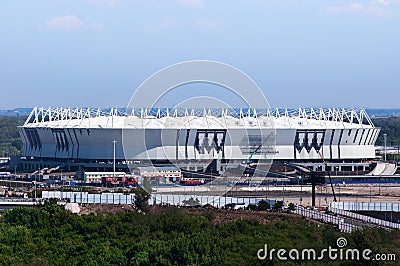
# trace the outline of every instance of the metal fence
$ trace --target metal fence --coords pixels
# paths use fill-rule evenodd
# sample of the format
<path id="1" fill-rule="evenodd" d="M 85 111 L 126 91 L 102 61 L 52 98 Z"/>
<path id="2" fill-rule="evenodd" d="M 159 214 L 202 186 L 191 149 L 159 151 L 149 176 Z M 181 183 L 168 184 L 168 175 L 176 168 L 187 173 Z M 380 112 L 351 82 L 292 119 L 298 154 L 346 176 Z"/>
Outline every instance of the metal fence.
<path id="1" fill-rule="evenodd" d="M 193 203 L 200 205 L 204 205 L 209 204 L 215 207 L 222 207 L 228 204 L 233 204 L 242 207 L 246 207 L 250 204 L 256 204 L 264 198 L 228 197 L 222 196 L 190 195 L 160 194 L 152 194 L 149 200 L 149 204 L 152 204 L 182 205 L 189 200 Z M 91 194 L 87 192 L 72 192 L 50 191 L 42 191 L 42 199 L 56 198 L 60 200 L 68 200 L 72 203 L 85 203 L 108 204 L 133 204 L 135 199 L 135 194 L 111 193 Z M 272 205 L 275 203 L 275 200 L 266 200 Z"/>
<path id="2" fill-rule="evenodd" d="M 377 225 L 381 227 L 396 229 L 400 229 L 400 224 L 387 221 L 375 218 L 368 216 L 355 213 L 339 209 L 334 208 L 330 208 L 330 211 L 337 214 L 362 221 L 367 224 L 372 224 Z"/>
<path id="3" fill-rule="evenodd" d="M 243 197 L 212 196 L 204 195 L 199 196 L 195 195 L 186 195 L 164 194 L 153 194 L 151 198 L 154 204 L 184 205 L 182 203 L 191 199 L 195 200 L 198 204 L 203 206 L 209 204 L 215 207 L 222 207 L 228 204 L 233 204 L 242 207 L 246 207 L 250 204 L 257 204 L 261 199 L 268 201 L 271 205 L 275 204 L 275 200 L 266 200 L 265 198 Z"/>
<path id="4" fill-rule="evenodd" d="M 342 217 L 337 216 L 318 211 L 319 210 L 307 209 L 301 206 L 297 206 L 297 208 L 295 211 L 296 214 L 326 223 L 337 225 L 339 230 L 342 232 L 351 232 L 354 230 L 361 228 L 361 227 L 353 223 L 347 221 Z"/>
<path id="5" fill-rule="evenodd" d="M 55 198 L 60 200 L 64 200 L 68 199 L 72 203 L 86 203 L 109 204 L 133 204 L 135 196 L 132 194 L 125 195 L 122 193 L 109 193 L 95 194 L 91 194 L 87 192 L 73 192 L 51 191 L 42 191 L 42 199 Z"/>
<path id="6" fill-rule="evenodd" d="M 353 211 L 385 211 L 400 212 L 400 203 L 380 202 L 330 202 L 328 207 L 342 210 Z"/>

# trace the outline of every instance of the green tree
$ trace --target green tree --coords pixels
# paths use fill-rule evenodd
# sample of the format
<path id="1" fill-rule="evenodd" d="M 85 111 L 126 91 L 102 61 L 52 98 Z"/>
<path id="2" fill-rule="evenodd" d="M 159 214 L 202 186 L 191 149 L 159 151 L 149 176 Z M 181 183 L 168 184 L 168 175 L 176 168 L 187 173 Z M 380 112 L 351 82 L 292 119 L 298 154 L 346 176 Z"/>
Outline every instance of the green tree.
<path id="1" fill-rule="evenodd" d="M 152 192 L 152 187 L 151 182 L 149 177 L 143 177 L 143 188 L 147 193 L 151 194 Z"/>
<path id="2" fill-rule="evenodd" d="M 137 208 L 138 209 L 146 212 L 148 209 L 148 202 L 150 198 L 150 194 L 145 190 L 141 187 L 138 187 L 133 190 L 135 195 L 134 204 Z"/>
<path id="3" fill-rule="evenodd" d="M 264 200 L 260 200 L 258 203 L 258 210 L 261 211 L 265 211 L 270 209 L 270 203 Z"/>
<path id="4" fill-rule="evenodd" d="M 284 209 L 283 208 L 284 205 L 283 201 L 276 201 L 274 205 L 273 204 L 273 209 L 278 210 Z"/>
<path id="5" fill-rule="evenodd" d="M 296 209 L 296 205 L 295 204 L 291 202 L 291 203 L 288 204 L 288 210 L 293 211 Z"/>

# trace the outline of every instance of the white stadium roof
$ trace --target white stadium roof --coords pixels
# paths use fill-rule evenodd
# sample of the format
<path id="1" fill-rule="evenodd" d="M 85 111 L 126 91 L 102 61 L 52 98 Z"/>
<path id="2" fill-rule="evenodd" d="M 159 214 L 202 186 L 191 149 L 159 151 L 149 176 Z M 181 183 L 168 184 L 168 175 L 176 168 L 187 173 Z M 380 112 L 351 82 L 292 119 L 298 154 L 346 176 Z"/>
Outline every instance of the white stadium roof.
<path id="1" fill-rule="evenodd" d="M 213 129 L 226 128 L 296 128 L 300 129 L 359 128 L 374 128 L 373 123 L 364 109 L 355 109 L 321 108 L 315 109 L 311 108 L 307 109 L 269 109 L 265 110 L 248 108 L 244 109 L 176 109 L 169 108 L 131 109 L 122 111 L 115 108 L 106 110 L 89 108 L 41 108 L 35 107 L 30 114 L 23 127 L 75 128 L 201 128 L 209 128 Z"/>

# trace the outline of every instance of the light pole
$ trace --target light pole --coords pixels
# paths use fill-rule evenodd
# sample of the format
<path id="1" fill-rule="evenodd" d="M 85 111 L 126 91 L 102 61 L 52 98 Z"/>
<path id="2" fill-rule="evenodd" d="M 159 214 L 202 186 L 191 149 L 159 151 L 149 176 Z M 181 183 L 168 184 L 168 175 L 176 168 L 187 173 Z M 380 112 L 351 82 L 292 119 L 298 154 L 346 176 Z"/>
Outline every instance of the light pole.
<path id="1" fill-rule="evenodd" d="M 302 189 L 303 181 L 301 180 L 300 179 L 303 177 L 299 176 L 300 187 L 301 191 L 300 192 L 300 205 L 302 205 L 302 195 L 303 197 L 302 192 L 303 194 Z"/>
<path id="2" fill-rule="evenodd" d="M 370 186 L 370 204 L 372 201 L 372 186 Z"/>
<path id="3" fill-rule="evenodd" d="M 60 179 L 62 188 L 62 190 L 64 185 L 63 174 L 63 170 L 62 169 L 60 170 L 61 174 Z"/>
<path id="4" fill-rule="evenodd" d="M 112 141 L 113 145 L 113 178 L 115 181 L 115 165 L 116 149 L 116 142 L 117 142 L 115 139 Z"/>
<path id="5" fill-rule="evenodd" d="M 379 182 L 378 180 L 379 184 L 379 190 L 378 194 L 380 197 L 381 193 L 381 176 L 379 176 Z"/>
<path id="6" fill-rule="evenodd" d="M 60 175 L 61 187 L 61 198 L 63 201 L 63 186 L 64 184 L 62 174 L 62 169 L 60 169 L 61 177 Z"/>
<path id="7" fill-rule="evenodd" d="M 37 190 L 36 192 L 37 188 L 37 180 L 36 176 L 37 176 L 35 173 L 35 186 L 34 191 L 35 203 L 37 200 Z M 40 167 L 38 172 L 39 176 L 39 180 L 40 178 Z"/>
<path id="8" fill-rule="evenodd" d="M 285 175 L 284 174 L 285 178 L 285 182 L 286 180 L 286 164 L 284 167 L 284 171 Z M 284 192 L 285 186 L 283 186 L 283 204 L 285 204 L 284 197 Z M 283 182 L 282 183 L 283 185 Z"/>
<path id="9" fill-rule="evenodd" d="M 319 206 L 321 206 L 321 196 L 322 192 L 321 194 L 322 190 L 322 186 L 320 186 L 320 191 L 318 197 Z"/>
<path id="10" fill-rule="evenodd" d="M 387 134 L 385 134 L 387 133 L 383 134 L 384 138 L 384 161 L 386 161 L 387 157 Z"/>

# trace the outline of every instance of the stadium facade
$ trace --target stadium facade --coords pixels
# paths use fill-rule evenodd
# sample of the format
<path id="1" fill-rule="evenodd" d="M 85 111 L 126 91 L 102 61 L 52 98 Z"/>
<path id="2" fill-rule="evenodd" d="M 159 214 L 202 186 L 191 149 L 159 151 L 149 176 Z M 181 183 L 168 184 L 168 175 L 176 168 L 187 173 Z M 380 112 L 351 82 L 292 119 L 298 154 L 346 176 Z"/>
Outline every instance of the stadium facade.
<path id="1" fill-rule="evenodd" d="M 33 171 L 45 167 L 62 167 L 67 171 L 88 170 L 95 171 L 110 170 L 115 157 L 118 170 L 126 170 L 128 164 L 142 164 L 147 161 L 157 164 L 173 163 L 182 165 L 190 170 L 198 170 L 199 163 L 208 164 L 214 160 L 240 164 L 249 159 L 254 160 L 272 159 L 276 162 L 292 162 L 324 168 L 322 161 L 326 160 L 333 170 L 336 164 L 347 164 L 353 169 L 361 164 L 363 170 L 375 156 L 374 145 L 381 129 L 375 127 L 365 110 L 326 108 L 328 109 L 270 109 L 266 110 L 252 109 L 133 109 L 121 111 L 117 109 L 104 110 L 85 108 L 34 108 L 23 126 L 19 127 L 24 146 L 20 169 Z"/>

